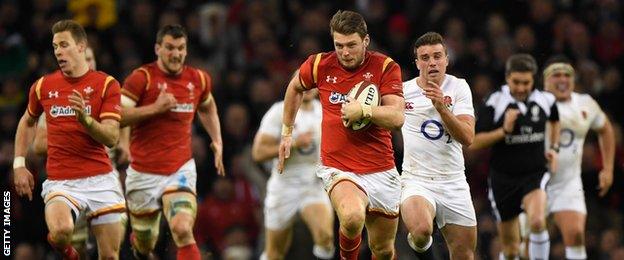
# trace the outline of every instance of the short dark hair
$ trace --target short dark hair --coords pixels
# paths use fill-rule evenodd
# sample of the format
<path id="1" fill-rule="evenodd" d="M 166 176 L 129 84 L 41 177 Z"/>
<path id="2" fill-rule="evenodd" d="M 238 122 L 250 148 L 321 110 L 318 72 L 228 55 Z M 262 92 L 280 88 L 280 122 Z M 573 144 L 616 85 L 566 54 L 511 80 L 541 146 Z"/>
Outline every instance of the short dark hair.
<path id="1" fill-rule="evenodd" d="M 531 55 L 527 54 L 514 54 L 509 57 L 506 62 L 505 69 L 505 75 L 507 76 L 514 72 L 531 72 L 531 74 L 535 75 L 537 71 L 537 63 L 535 59 Z"/>
<path id="2" fill-rule="evenodd" d="M 334 31 L 335 32 L 346 35 L 349 35 L 354 33 L 358 33 L 360 37 L 364 38 L 367 34 L 367 26 L 365 21 L 362 15 L 356 12 L 350 11 L 346 11 L 338 10 L 333 16 L 330 22 L 330 29 L 333 36 Z"/>
<path id="3" fill-rule="evenodd" d="M 84 29 L 80 24 L 73 20 L 61 20 L 57 22 L 52 26 L 52 33 L 54 34 L 69 31 L 72 36 L 73 39 L 78 43 L 78 42 L 82 42 L 87 43 L 87 35 Z"/>
<path id="4" fill-rule="evenodd" d="M 186 29 L 182 26 L 178 24 L 169 24 L 171 25 L 166 25 L 164 26 L 158 31 L 157 36 L 156 43 L 161 44 L 163 40 L 163 38 L 167 35 L 169 35 L 176 39 L 183 37 L 186 39 L 187 38 L 187 34 Z"/>
<path id="5" fill-rule="evenodd" d="M 436 32 L 427 32 L 418 38 L 415 42 L 413 46 L 413 50 L 415 57 L 416 55 L 416 51 L 419 47 L 429 45 L 433 45 L 440 44 L 444 47 L 445 53 L 447 52 L 446 47 L 443 36 Z"/>

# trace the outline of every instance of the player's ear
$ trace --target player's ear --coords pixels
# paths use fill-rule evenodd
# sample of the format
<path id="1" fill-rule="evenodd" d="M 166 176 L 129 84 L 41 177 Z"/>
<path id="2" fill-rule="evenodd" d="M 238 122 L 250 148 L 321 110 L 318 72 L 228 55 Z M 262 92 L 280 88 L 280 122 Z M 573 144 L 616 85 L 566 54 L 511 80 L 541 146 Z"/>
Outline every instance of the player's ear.
<path id="1" fill-rule="evenodd" d="M 78 41 L 76 44 L 76 45 L 78 49 L 79 53 L 86 53 L 86 42 L 84 41 Z"/>
<path id="2" fill-rule="evenodd" d="M 363 39 L 363 43 L 365 48 L 367 48 L 369 46 L 370 42 L 370 38 L 368 34 L 366 34 L 366 35 Z"/>
<path id="3" fill-rule="evenodd" d="M 160 50 L 160 46 L 157 42 L 154 46 L 154 51 L 156 55 L 157 56 L 158 56 L 159 48 Z"/>

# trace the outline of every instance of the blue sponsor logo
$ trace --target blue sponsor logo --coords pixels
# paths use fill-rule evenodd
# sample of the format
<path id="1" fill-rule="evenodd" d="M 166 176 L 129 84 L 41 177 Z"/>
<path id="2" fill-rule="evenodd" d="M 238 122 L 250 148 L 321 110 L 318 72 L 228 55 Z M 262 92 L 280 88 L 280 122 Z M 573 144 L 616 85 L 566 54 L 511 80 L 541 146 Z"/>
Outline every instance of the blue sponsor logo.
<path id="1" fill-rule="evenodd" d="M 332 92 L 329 97 L 329 102 L 333 104 L 340 104 L 345 102 L 346 100 L 346 95 L 336 92 Z"/>

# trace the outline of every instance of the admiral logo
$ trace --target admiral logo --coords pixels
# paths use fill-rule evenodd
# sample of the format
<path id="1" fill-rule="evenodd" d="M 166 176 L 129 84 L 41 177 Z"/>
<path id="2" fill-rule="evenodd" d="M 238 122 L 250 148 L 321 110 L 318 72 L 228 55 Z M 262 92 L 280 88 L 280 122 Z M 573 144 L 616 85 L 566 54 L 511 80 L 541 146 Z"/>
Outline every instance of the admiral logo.
<path id="1" fill-rule="evenodd" d="M 175 108 L 174 108 L 169 111 L 180 113 L 194 113 L 194 107 L 193 103 L 177 103 Z"/>
<path id="2" fill-rule="evenodd" d="M 53 98 L 58 98 L 59 93 L 57 92 L 59 91 L 50 91 L 49 90 L 48 95 L 50 99 Z"/>
<path id="3" fill-rule="evenodd" d="M 75 116 L 75 111 L 69 105 L 67 106 L 61 106 L 53 105 L 50 109 L 50 116 L 54 118 L 58 117 L 69 116 Z M 86 112 L 89 116 L 91 113 L 91 105 L 87 105 L 86 108 Z"/>
<path id="4" fill-rule="evenodd" d="M 328 75 L 326 78 L 326 82 L 331 83 L 337 83 L 337 77 L 332 77 Z"/>
<path id="5" fill-rule="evenodd" d="M 346 100 L 346 95 L 336 92 L 332 92 L 329 97 L 329 100 L 331 104 L 340 104 L 345 102 Z"/>

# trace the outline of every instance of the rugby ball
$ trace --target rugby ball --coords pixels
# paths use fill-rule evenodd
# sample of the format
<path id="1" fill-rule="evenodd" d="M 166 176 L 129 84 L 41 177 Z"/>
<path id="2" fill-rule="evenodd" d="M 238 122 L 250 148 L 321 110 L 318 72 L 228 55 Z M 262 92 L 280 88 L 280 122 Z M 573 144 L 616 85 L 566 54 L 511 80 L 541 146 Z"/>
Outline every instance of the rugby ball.
<path id="1" fill-rule="evenodd" d="M 380 103 L 380 98 L 379 91 L 378 87 L 369 81 L 363 81 L 358 83 L 348 92 L 347 96 L 354 99 L 362 105 L 368 105 L 372 107 L 378 106 Z M 358 121 L 354 122 L 349 128 L 352 130 L 356 131 L 364 129 L 371 124 L 371 119 L 367 118 L 365 119 L 363 118 Z M 343 124 L 346 128 L 346 121 L 343 121 Z"/>

